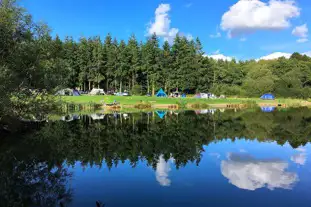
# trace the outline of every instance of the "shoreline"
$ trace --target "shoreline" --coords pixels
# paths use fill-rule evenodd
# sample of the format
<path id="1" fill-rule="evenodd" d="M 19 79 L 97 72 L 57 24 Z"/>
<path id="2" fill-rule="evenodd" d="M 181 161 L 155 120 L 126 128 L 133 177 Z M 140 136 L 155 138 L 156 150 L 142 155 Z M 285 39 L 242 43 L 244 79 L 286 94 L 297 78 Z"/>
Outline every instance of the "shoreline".
<path id="1" fill-rule="evenodd" d="M 99 109 L 114 110 L 120 111 L 119 110 L 133 109 L 137 110 L 148 109 L 169 109 L 173 110 L 188 109 L 192 109 L 221 108 L 225 109 L 228 108 L 240 108 L 263 107 L 278 107 L 282 108 L 295 107 L 311 107 L 311 102 L 305 100 L 299 99 L 286 99 L 266 100 L 262 100 L 258 98 L 238 98 L 216 99 L 206 99 L 184 98 L 159 98 L 155 97 L 133 96 L 128 97 L 106 96 L 84 96 L 70 97 L 61 97 L 60 99 L 67 107 L 71 105 L 79 107 L 76 108 L 91 109 L 95 108 Z M 115 106 L 105 106 L 104 103 L 112 103 L 117 101 L 119 104 Z"/>

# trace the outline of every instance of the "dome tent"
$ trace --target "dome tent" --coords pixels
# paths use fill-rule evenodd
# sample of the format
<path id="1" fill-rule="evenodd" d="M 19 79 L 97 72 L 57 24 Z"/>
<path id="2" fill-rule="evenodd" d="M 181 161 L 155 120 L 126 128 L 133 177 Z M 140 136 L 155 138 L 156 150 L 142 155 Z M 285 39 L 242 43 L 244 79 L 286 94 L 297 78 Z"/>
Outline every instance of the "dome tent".
<path id="1" fill-rule="evenodd" d="M 267 93 L 267 94 L 262 95 L 260 98 L 263 100 L 274 100 L 275 98 L 276 97 L 272 94 Z"/>
<path id="2" fill-rule="evenodd" d="M 66 88 L 58 91 L 57 91 L 55 95 L 62 96 L 79 96 L 81 95 L 79 91 L 75 89 Z"/>
<path id="3" fill-rule="evenodd" d="M 163 90 L 162 88 L 157 92 L 156 96 L 159 97 L 167 97 L 167 95 Z"/>

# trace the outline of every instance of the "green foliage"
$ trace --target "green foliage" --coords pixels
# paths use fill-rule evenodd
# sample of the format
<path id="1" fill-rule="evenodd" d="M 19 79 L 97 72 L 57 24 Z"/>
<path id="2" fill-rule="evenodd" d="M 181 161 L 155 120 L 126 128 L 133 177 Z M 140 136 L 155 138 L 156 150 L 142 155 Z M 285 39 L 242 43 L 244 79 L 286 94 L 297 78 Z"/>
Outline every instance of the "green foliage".
<path id="1" fill-rule="evenodd" d="M 147 102 L 145 102 L 141 101 L 141 102 L 135 104 L 134 107 L 134 108 L 139 109 L 148 109 L 152 108 L 152 107 L 151 103 Z"/>
<path id="2" fill-rule="evenodd" d="M 205 109 L 209 108 L 209 105 L 207 103 L 198 102 L 190 104 L 190 108 L 195 109 Z"/>
<path id="3" fill-rule="evenodd" d="M 131 92 L 132 95 L 142 95 L 142 93 L 141 86 L 136 84 L 136 85 L 133 86 Z"/>
<path id="4" fill-rule="evenodd" d="M 242 105 L 243 105 L 248 108 L 257 108 L 258 106 L 257 102 L 253 100 L 244 100 L 246 101 L 242 101 Z"/>
<path id="5" fill-rule="evenodd" d="M 180 100 L 179 100 L 175 103 L 177 104 L 179 109 L 183 109 L 187 108 L 187 101 L 186 101 L 182 99 Z"/>

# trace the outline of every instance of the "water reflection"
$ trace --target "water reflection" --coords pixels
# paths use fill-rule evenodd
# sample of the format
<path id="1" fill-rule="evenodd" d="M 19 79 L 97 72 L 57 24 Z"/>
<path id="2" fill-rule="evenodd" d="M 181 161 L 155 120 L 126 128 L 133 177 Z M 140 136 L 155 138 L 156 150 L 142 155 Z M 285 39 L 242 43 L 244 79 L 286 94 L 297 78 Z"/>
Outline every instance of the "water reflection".
<path id="1" fill-rule="evenodd" d="M 292 156 L 291 159 L 291 160 L 297 164 L 301 165 L 305 165 L 307 158 L 306 149 L 304 148 L 298 148 L 297 150 L 299 153 Z"/>
<path id="2" fill-rule="evenodd" d="M 81 114 L 67 116 L 61 121 L 50 121 L 29 126 L 29 130 L 8 137 L 0 142 L 0 203 L 12 207 L 15 202 L 20 206 L 54 206 L 61 201 L 69 204 L 71 200 L 76 203 L 70 205 L 75 206 L 85 200 L 90 200 L 87 204 L 79 206 L 91 206 L 99 199 L 107 199 L 116 206 L 127 206 L 124 203 L 117 205 L 118 201 L 126 200 L 133 206 L 142 206 L 134 202 L 142 198 L 141 191 L 145 200 L 153 200 L 154 206 L 175 206 L 171 203 L 162 203 L 166 200 L 180 204 L 190 204 L 194 206 L 208 206 L 209 199 L 224 197 L 216 202 L 228 201 L 236 206 L 242 206 L 237 198 L 244 195 L 242 190 L 239 195 L 231 196 L 231 188 L 249 190 L 255 193 L 263 189 L 291 189 L 295 198 L 307 190 L 301 186 L 311 186 L 311 181 L 305 174 L 310 173 L 309 160 L 306 145 L 310 142 L 311 132 L 311 110 L 304 108 L 264 113 L 260 110 L 212 111 L 197 112 L 193 111 L 166 112 L 163 118 L 155 112 L 126 114 L 124 113 L 80 115 Z M 272 145 L 271 158 L 275 157 L 280 159 L 263 159 L 261 155 L 267 153 L 266 149 Z M 246 206 L 251 206 L 253 200 L 260 197 L 257 193 L 254 196 Z M 268 201 L 278 194 L 265 194 Z M 164 199 L 154 199 L 155 195 L 161 195 Z M 250 147 L 257 149 L 256 154 Z M 226 157 L 226 152 L 232 152 Z M 305 201 L 308 197 L 300 199 Z"/>
<path id="3" fill-rule="evenodd" d="M 170 164 L 169 161 L 164 161 L 166 160 L 162 157 L 164 156 L 160 156 L 159 160 L 156 167 L 156 179 L 159 183 L 161 186 L 165 186 L 167 187 L 171 185 L 171 180 L 169 178 L 169 173 L 171 170 Z"/>
<path id="4" fill-rule="evenodd" d="M 289 165 L 286 161 L 274 159 L 269 160 L 265 159 L 257 159 L 248 154 L 229 153 L 228 160 L 221 161 L 221 171 L 224 176 L 229 179 L 230 183 L 241 189 L 254 190 L 265 187 L 271 190 L 276 188 L 291 189 L 294 183 L 298 181 L 298 175 L 295 173 L 286 171 Z"/>

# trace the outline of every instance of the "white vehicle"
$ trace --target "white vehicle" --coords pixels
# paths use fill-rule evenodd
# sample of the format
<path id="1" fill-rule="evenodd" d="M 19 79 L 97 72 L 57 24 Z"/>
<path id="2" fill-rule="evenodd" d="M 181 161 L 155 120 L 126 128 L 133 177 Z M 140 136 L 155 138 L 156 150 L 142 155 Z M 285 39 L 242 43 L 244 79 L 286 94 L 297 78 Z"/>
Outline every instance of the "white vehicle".
<path id="1" fill-rule="evenodd" d="M 91 92 L 88 94 L 93 95 L 105 95 L 105 93 L 103 89 L 99 89 L 93 88 Z"/>

